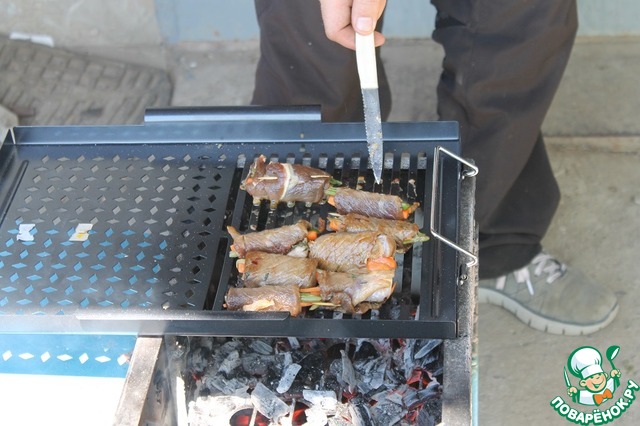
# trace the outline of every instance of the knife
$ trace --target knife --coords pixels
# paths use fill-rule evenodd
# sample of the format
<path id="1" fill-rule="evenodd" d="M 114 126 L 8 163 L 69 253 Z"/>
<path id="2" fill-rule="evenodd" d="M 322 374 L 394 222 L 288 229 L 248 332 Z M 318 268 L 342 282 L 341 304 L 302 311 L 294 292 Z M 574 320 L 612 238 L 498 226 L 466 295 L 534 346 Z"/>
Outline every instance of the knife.
<path id="1" fill-rule="evenodd" d="M 356 58 L 358 71 L 363 99 L 364 109 L 364 119 L 369 158 L 377 185 L 381 182 L 381 178 L 383 163 L 383 142 L 378 85 L 377 69 L 375 52 L 374 37 L 373 33 L 364 37 L 356 32 Z"/>

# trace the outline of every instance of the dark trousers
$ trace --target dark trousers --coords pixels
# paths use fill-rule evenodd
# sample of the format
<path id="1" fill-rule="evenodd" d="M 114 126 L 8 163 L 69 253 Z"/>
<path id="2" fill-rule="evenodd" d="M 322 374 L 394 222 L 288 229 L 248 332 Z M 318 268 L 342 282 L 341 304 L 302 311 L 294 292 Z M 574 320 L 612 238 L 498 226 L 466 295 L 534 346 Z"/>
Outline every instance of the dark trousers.
<path id="1" fill-rule="evenodd" d="M 558 205 L 560 193 L 549 163 L 541 133 L 541 126 L 569 59 L 577 28 L 576 1 L 532 2 L 508 0 L 431 0 L 437 10 L 436 27 L 432 38 L 443 46 L 445 54 L 438 89 L 438 114 L 440 119 L 457 121 L 460 126 L 463 155 L 475 161 L 481 172 L 477 175 L 476 214 L 480 235 L 480 278 L 492 278 L 526 265 L 542 249 L 540 244 Z M 253 104 L 263 105 L 320 104 L 324 121 L 361 121 L 363 112 L 354 52 L 329 41 L 324 34 L 317 0 L 254 0 L 261 33 L 261 56 L 257 68 Z M 391 106 L 391 96 L 383 65 L 379 60 L 380 93 L 384 118 L 388 116 Z"/>

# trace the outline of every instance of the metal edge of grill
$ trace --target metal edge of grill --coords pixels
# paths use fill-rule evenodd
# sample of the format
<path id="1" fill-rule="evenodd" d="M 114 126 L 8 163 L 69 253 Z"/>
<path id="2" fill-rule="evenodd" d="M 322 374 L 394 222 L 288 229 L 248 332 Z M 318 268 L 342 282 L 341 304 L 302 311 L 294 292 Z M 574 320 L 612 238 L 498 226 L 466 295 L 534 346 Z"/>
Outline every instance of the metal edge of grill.
<path id="1" fill-rule="evenodd" d="M 276 227 L 300 217 L 315 218 L 327 213 L 327 206 L 281 206 L 272 211 L 265 204 L 254 208 L 247 194 L 237 188 L 253 157 L 262 153 L 282 161 L 301 163 L 323 168 L 354 186 L 358 176 L 365 175 L 364 189 L 392 193 L 407 191 L 408 180 L 416 180 L 416 198 L 428 210 L 434 146 L 444 146 L 455 152 L 460 151 L 456 125 L 452 123 L 385 123 L 385 184 L 376 188 L 367 161 L 361 126 L 351 123 L 329 124 L 307 120 L 271 121 L 267 118 L 262 121 L 159 121 L 137 126 L 15 128 L 15 144 L 6 141 L 0 152 L 3 179 L 0 188 L 1 211 L 0 272 L 0 310 L 3 315 L 3 331 L 132 332 L 142 335 L 190 334 L 251 336 L 452 338 L 456 336 L 457 306 L 456 290 L 460 266 L 456 251 L 434 239 L 406 253 L 400 260 L 400 283 L 395 304 L 363 316 L 338 315 L 323 310 L 297 319 L 280 314 L 226 312 L 221 308 L 224 294 L 234 277 L 225 225 L 232 224 L 242 230 Z M 455 238 L 457 231 L 460 168 L 457 161 L 442 159 L 441 197 L 437 204 L 444 233 Z M 52 249 L 16 242 L 17 225 L 34 222 L 38 231 L 34 238 Z M 65 240 L 77 224 L 84 221 L 95 225 L 86 247 Z M 146 295 L 148 303 L 132 303 L 133 295 Z M 140 268 L 152 271 L 141 279 L 135 272 Z M 166 215 L 162 221 L 153 218 L 163 209 Z M 428 215 L 422 211 L 422 224 L 425 229 Z M 176 296 L 177 301 L 167 302 L 168 295 Z M 116 262 L 105 266 L 104 258 Z M 126 213 L 124 220 L 113 218 Z M 117 274 L 128 268 L 128 275 Z M 155 247 L 150 254 L 145 247 Z"/>

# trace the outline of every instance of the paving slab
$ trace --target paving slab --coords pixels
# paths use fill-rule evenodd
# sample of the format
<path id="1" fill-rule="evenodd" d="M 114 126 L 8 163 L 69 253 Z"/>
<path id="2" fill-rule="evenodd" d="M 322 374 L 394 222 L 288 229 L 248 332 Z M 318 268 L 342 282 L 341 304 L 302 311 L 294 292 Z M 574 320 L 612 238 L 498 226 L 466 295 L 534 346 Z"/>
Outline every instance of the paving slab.
<path id="1" fill-rule="evenodd" d="M 0 104 L 18 116 L 22 125 L 70 125 L 137 124 L 142 122 L 145 108 L 170 106 L 173 84 L 165 70 L 122 62 L 23 41 L 0 37 Z"/>

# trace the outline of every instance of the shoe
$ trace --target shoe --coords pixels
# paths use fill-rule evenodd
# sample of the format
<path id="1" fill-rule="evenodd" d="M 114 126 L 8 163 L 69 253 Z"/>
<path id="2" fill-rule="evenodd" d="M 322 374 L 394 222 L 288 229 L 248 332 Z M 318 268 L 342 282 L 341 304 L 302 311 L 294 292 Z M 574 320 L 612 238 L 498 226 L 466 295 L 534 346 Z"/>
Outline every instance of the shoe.
<path id="1" fill-rule="evenodd" d="M 537 330 L 554 334 L 573 335 L 586 335 L 602 329 L 612 322 L 618 311 L 617 297 L 609 290 L 599 285 L 578 270 L 571 269 L 550 255 L 543 252 L 535 257 L 527 266 L 501 277 L 479 281 L 478 298 L 479 303 L 489 303 L 503 307 L 511 312 L 528 325 Z"/>

